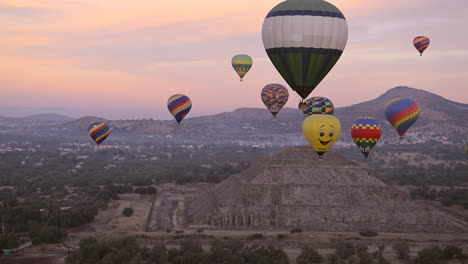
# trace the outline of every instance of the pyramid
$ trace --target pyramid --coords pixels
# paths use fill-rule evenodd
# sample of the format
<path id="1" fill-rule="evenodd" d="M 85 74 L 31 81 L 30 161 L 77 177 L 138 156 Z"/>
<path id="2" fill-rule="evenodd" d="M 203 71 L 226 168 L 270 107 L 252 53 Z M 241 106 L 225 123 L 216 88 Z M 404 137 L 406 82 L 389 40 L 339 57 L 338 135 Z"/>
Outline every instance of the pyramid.
<path id="1" fill-rule="evenodd" d="M 189 225 L 207 225 L 214 228 L 237 229 L 281 229 L 299 227 L 305 230 L 330 231 L 358 231 L 370 229 L 382 232 L 411 232 L 445 233 L 467 231 L 466 222 L 447 216 L 433 208 L 413 200 L 407 193 L 385 184 L 370 173 L 367 169 L 335 152 L 329 150 L 320 161 L 314 150 L 309 147 L 291 147 L 283 149 L 264 160 L 260 161 L 244 172 L 230 177 L 203 194 L 187 201 L 186 220 Z"/>

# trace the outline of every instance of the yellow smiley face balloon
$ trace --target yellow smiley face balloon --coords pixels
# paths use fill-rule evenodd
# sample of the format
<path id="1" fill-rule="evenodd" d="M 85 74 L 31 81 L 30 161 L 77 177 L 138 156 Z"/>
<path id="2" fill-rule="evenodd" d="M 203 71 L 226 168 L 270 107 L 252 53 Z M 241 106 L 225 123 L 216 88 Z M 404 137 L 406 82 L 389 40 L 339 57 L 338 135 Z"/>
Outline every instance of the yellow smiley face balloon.
<path id="1" fill-rule="evenodd" d="M 335 117 L 331 115 L 311 115 L 305 119 L 303 123 L 303 133 L 305 137 L 310 144 L 317 152 L 321 156 L 339 139 L 341 131 L 341 124 L 339 120 Z"/>

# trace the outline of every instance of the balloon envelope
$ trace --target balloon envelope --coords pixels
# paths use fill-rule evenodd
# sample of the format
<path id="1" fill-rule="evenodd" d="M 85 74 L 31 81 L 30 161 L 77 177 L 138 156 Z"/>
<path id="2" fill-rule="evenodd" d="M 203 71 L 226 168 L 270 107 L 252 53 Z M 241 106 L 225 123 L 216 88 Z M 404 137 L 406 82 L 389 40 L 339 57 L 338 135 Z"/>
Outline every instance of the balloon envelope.
<path id="1" fill-rule="evenodd" d="M 289 97 L 289 95 L 288 91 L 286 87 L 280 84 L 278 84 L 272 83 L 274 84 L 269 84 L 264 87 L 261 92 L 261 98 L 263 102 L 267 108 L 272 114 L 274 116 L 278 115 L 277 114 L 287 102 Z"/>
<path id="2" fill-rule="evenodd" d="M 363 155 L 367 158 L 369 153 L 379 140 L 382 134 L 382 129 L 380 123 L 372 117 L 361 117 L 353 122 L 351 130 L 351 136 L 354 141 L 361 151 Z"/>
<path id="3" fill-rule="evenodd" d="M 109 136 L 110 132 L 109 126 L 105 123 L 101 122 L 95 122 L 88 127 L 88 133 L 91 138 L 95 141 L 98 146 L 100 144 Z"/>
<path id="4" fill-rule="evenodd" d="M 174 117 L 178 124 L 179 123 L 180 123 L 189 112 L 191 110 L 192 104 L 190 99 L 187 95 L 177 94 L 172 96 L 168 99 L 167 105 L 170 112 Z"/>
<path id="5" fill-rule="evenodd" d="M 339 139 L 341 131 L 341 124 L 339 120 L 335 117 L 331 115 L 312 115 L 304 119 L 303 126 L 303 133 L 305 137 L 309 143 L 317 152 L 321 156 Z"/>
<path id="6" fill-rule="evenodd" d="M 409 98 L 398 98 L 390 101 L 386 104 L 385 113 L 386 118 L 390 123 L 396 130 L 401 137 L 405 134 L 408 129 L 415 123 L 418 118 L 420 114 L 420 109 L 419 105 L 413 100 Z"/>
<path id="7" fill-rule="evenodd" d="M 252 66 L 253 62 L 251 57 L 247 55 L 241 54 L 234 56 L 231 61 L 232 66 L 239 76 L 242 82 L 243 78 L 250 69 Z"/>
<path id="8" fill-rule="evenodd" d="M 338 8 L 324 0 L 287 0 L 275 6 L 267 15 L 263 23 L 262 32 L 262 37 L 265 50 L 276 69 L 293 90 L 297 92 L 304 100 L 324 78 L 337 62 L 345 48 L 348 36 L 348 27 L 344 16 Z"/>
<path id="9" fill-rule="evenodd" d="M 430 43 L 430 39 L 427 37 L 423 36 L 419 36 L 415 38 L 414 37 L 413 44 L 415 47 L 419 52 L 422 57 L 422 53 L 426 50 Z"/>
<path id="10" fill-rule="evenodd" d="M 305 101 L 306 107 L 303 111 L 304 116 L 309 116 L 313 114 L 328 114 L 333 115 L 334 111 L 333 103 L 327 98 L 323 97 L 311 97 Z"/>

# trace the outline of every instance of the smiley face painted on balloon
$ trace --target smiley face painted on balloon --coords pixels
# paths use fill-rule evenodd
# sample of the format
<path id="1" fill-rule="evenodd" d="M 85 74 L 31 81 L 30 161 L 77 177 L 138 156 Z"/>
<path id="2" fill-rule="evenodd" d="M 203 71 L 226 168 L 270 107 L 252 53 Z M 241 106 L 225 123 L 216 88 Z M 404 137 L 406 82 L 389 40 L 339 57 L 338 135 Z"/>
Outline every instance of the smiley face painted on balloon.
<path id="1" fill-rule="evenodd" d="M 340 136 L 341 129 L 341 125 L 338 119 L 331 115 L 311 115 L 304 120 L 303 127 L 303 133 L 307 140 L 310 144 L 317 152 L 321 156 L 337 141 Z"/>
<path id="2" fill-rule="evenodd" d="M 335 128 L 331 125 L 327 127 L 326 125 L 322 125 L 320 128 L 319 138 L 318 139 L 321 144 L 325 146 L 329 144 L 333 139 L 334 133 Z"/>

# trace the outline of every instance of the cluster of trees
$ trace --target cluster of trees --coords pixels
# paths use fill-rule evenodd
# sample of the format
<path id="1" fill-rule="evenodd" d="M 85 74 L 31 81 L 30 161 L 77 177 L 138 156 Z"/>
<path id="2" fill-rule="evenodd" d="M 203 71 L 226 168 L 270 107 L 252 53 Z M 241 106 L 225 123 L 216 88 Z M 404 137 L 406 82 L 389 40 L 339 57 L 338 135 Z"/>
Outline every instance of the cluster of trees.
<path id="1" fill-rule="evenodd" d="M 436 246 L 428 248 L 425 248 L 418 252 L 418 256 L 414 260 L 415 263 L 422 264 L 437 264 L 444 263 L 450 260 L 457 259 L 461 261 L 461 263 L 466 263 L 468 260 L 468 255 L 463 253 L 461 248 L 454 246 L 447 246 L 443 248 Z"/>
<path id="2" fill-rule="evenodd" d="M 135 238 L 131 237 L 110 241 L 98 241 L 92 237 L 80 240 L 80 250 L 68 256 L 66 260 L 66 264 L 86 264 L 123 263 L 135 264 L 144 263 L 171 264 L 200 264 L 223 263 L 228 264 L 233 263 L 256 264 L 258 263 L 285 264 L 289 263 L 288 257 L 284 251 L 276 248 L 257 245 L 247 246 L 241 242 L 236 240 L 230 241 L 214 241 L 211 245 L 210 250 L 204 251 L 199 243 L 191 240 L 182 241 L 180 248 L 173 248 L 169 249 L 164 245 L 159 244 L 152 247 L 152 249 L 142 248 L 137 243 Z"/>
<path id="3" fill-rule="evenodd" d="M 34 244 L 47 243 L 55 243 L 64 240 L 67 236 L 66 229 L 82 225 L 91 222 L 97 214 L 100 206 L 106 205 L 105 203 L 96 199 L 86 199 L 86 196 L 80 198 L 66 203 L 50 199 L 38 199 L 33 195 L 22 194 L 22 203 L 18 202 L 20 196 L 12 190 L 4 190 L 0 192 L 0 232 L 0 247 L 9 248 L 17 246 L 20 242 L 20 237 L 27 237 L 31 239 Z"/>
<path id="4" fill-rule="evenodd" d="M 468 260 L 468 255 L 463 253 L 461 248 L 455 246 L 449 245 L 443 248 L 436 246 L 425 248 L 419 251 L 416 258 L 412 259 L 412 263 L 427 264 L 435 264 L 444 263 L 449 260 L 457 259 L 461 261 L 461 263 L 466 263 Z M 396 253 L 398 258 L 399 259 L 407 261 L 411 260 L 410 253 L 409 255 L 410 249 L 409 244 L 405 242 L 398 242 L 393 245 L 393 249 Z"/>
<path id="5" fill-rule="evenodd" d="M 355 263 L 368 264 L 366 263 L 387 264 L 391 263 L 383 257 L 383 252 L 386 246 L 380 246 L 378 250 L 374 252 L 370 253 L 367 246 L 363 244 L 355 244 L 348 242 L 339 242 L 334 245 L 335 252 L 331 254 L 327 255 L 327 263 L 334 264 Z"/>
<path id="6" fill-rule="evenodd" d="M 455 189 L 440 191 L 435 190 L 431 190 L 428 188 L 417 188 L 411 192 L 412 198 L 422 198 L 431 200 L 435 200 L 440 202 L 446 206 L 456 205 L 460 205 L 467 209 L 468 209 L 468 189 Z"/>
<path id="7" fill-rule="evenodd" d="M 369 159 L 366 162 L 371 170 L 383 181 L 388 184 L 409 185 L 423 186 L 430 185 L 453 186 L 463 184 L 466 180 L 466 165 L 458 161 L 463 161 L 467 159 L 462 144 L 454 145 L 441 144 L 437 142 L 427 142 L 420 144 L 407 144 L 403 149 L 398 145 L 393 145 L 387 144 L 374 148 Z M 363 156 L 353 147 L 349 148 L 340 148 L 339 152 L 343 154 L 348 158 L 361 162 Z M 422 161 L 427 157 L 431 157 L 435 160 L 441 160 L 446 162 L 446 164 L 426 164 Z M 414 162 L 411 162 L 405 157 L 401 155 L 407 153 L 415 153 Z M 386 166 L 390 165 L 391 169 Z"/>
<path id="8" fill-rule="evenodd" d="M 0 186 L 8 186 L 40 188 L 44 191 L 52 190 L 54 186 L 63 186 L 68 185 L 76 187 L 91 186 L 100 186 L 112 183 L 117 184 L 128 184 L 134 186 L 148 186 L 156 183 L 173 182 L 180 184 L 195 182 L 219 182 L 231 175 L 240 172 L 250 166 L 250 163 L 264 157 L 270 153 L 270 149 L 254 150 L 249 146 L 207 145 L 202 148 L 186 149 L 179 146 L 163 145 L 152 148 L 147 146 L 131 145 L 131 149 L 105 149 L 97 151 L 93 151 L 88 148 L 72 147 L 76 152 L 62 154 L 57 150 L 59 146 L 51 142 L 43 142 L 39 150 L 0 153 L 0 167 L 4 173 L 0 176 Z M 45 148 L 52 145 L 56 148 Z M 82 161 L 80 168 L 76 166 Z M 77 158 L 82 156 L 87 158 Z"/>

